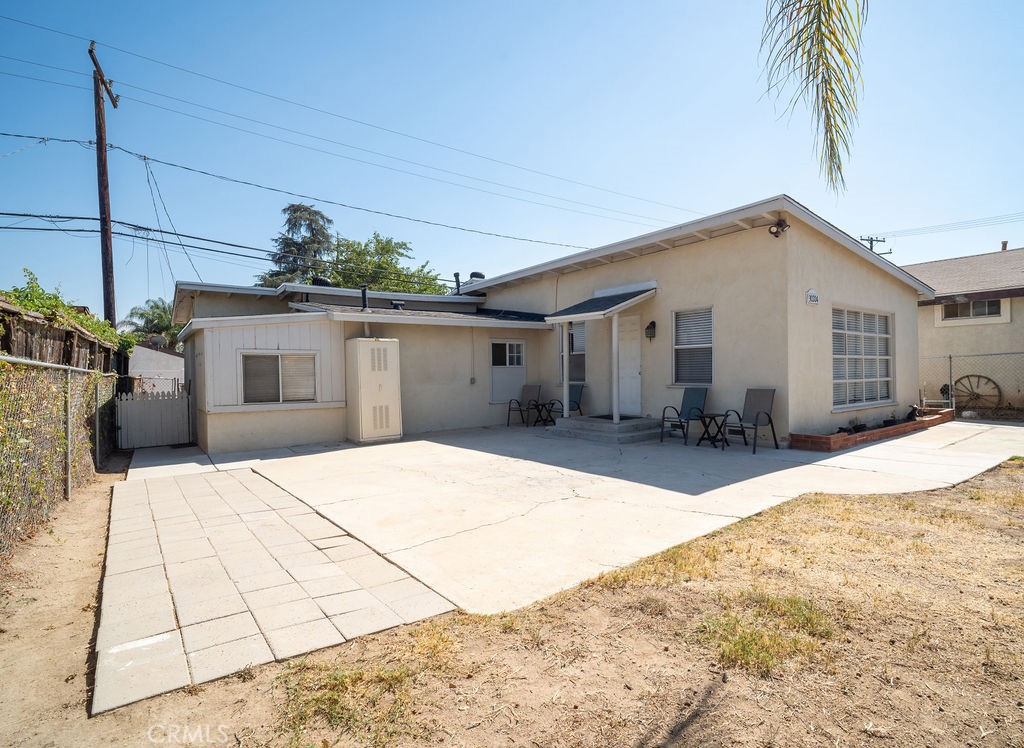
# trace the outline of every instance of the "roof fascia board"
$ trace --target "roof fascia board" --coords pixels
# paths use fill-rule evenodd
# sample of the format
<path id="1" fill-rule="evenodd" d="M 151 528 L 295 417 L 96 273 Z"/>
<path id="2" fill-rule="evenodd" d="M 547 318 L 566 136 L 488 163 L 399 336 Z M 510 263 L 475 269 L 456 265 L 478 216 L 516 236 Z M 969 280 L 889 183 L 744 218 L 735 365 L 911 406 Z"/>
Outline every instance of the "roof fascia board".
<path id="1" fill-rule="evenodd" d="M 714 239 L 713 232 L 752 218 L 760 218 L 777 211 L 787 212 L 889 274 L 909 285 L 928 299 L 934 296 L 934 290 L 911 274 L 874 253 L 854 238 L 823 219 L 787 195 L 783 194 L 693 221 L 543 263 L 501 275 L 464 287 L 467 292 L 477 292 L 496 285 L 507 283 L 548 272 L 556 272 L 561 268 L 653 244 L 659 244 L 688 235 L 703 235 Z"/>
<path id="2" fill-rule="evenodd" d="M 934 298 L 935 290 L 911 274 L 872 251 L 850 235 L 826 221 L 799 203 L 787 196 L 781 196 L 789 207 L 785 208 L 792 215 L 821 233 L 827 236 L 877 267 L 909 285 L 927 298 Z"/>
<path id="3" fill-rule="evenodd" d="M 472 319 L 467 314 L 467 319 L 429 317 L 417 316 L 415 311 L 406 311 L 402 315 L 376 314 L 372 308 L 368 311 L 343 312 L 323 310 L 300 303 L 293 303 L 289 306 L 301 311 L 319 312 L 327 315 L 330 320 L 348 322 L 367 322 L 387 324 L 404 324 L 440 326 L 494 328 L 551 329 L 551 324 L 544 322 L 502 320 L 490 318 Z"/>
<path id="4" fill-rule="evenodd" d="M 470 286 L 464 284 L 464 290 L 476 292 L 488 287 L 555 270 L 578 263 L 600 258 L 607 255 L 668 241 L 684 235 L 705 232 L 732 224 L 738 220 L 758 216 L 763 213 L 786 208 L 788 197 L 781 195 L 769 199 L 660 230 L 574 254 L 477 282 Z"/>
<path id="5" fill-rule="evenodd" d="M 972 291 L 958 293 L 936 294 L 933 298 L 919 301 L 918 306 L 927 306 L 961 302 L 994 299 L 1015 298 L 1024 296 L 1024 287 L 1014 287 L 1010 288 Z"/>
<path id="6" fill-rule="evenodd" d="M 257 324 L 296 324 L 328 319 L 327 313 L 322 310 L 310 310 L 300 314 L 289 313 L 262 315 L 252 315 L 206 318 L 193 318 L 179 334 L 178 339 L 183 341 L 196 330 L 214 328 L 233 327 Z"/>

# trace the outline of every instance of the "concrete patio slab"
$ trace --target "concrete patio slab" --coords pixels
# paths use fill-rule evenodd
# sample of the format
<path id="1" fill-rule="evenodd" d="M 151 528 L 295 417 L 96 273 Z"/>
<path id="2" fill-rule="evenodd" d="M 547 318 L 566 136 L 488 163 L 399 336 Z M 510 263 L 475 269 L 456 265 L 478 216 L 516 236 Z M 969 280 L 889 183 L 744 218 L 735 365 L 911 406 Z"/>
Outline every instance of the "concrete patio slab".
<path id="1" fill-rule="evenodd" d="M 261 461 L 254 470 L 303 500 L 328 519 L 470 612 L 493 613 L 520 607 L 600 573 L 709 532 L 807 492 L 883 494 L 938 488 L 961 482 L 1015 454 L 1024 454 L 1024 427 L 954 421 L 922 432 L 841 453 L 828 454 L 766 448 L 754 455 L 739 445 L 723 450 L 683 446 L 677 438 L 661 444 L 608 445 L 552 438 L 537 430 L 496 428 L 449 432 L 397 443 Z M 387 590 L 388 580 L 373 576 L 379 556 L 364 563 L 343 561 L 348 554 L 343 544 L 325 552 L 362 585 Z M 399 614 L 406 604 L 391 603 L 391 609 Z"/>
<path id="2" fill-rule="evenodd" d="M 247 469 L 195 473 L 181 472 L 164 463 L 168 474 L 116 484 L 111 504 L 111 526 L 100 606 L 94 698 L 91 710 L 94 714 L 177 688 L 226 676 L 252 665 L 293 656 L 344 642 L 347 638 L 452 610 L 455 606 L 290 495 Z M 346 605 L 320 603 L 325 599 L 356 592 Z M 375 593 L 374 585 L 402 583 Z M 327 551 L 349 550 L 333 560 Z M 348 615 L 338 626 L 330 616 Z M 186 454 L 183 462 L 194 466 L 193 456 Z"/>

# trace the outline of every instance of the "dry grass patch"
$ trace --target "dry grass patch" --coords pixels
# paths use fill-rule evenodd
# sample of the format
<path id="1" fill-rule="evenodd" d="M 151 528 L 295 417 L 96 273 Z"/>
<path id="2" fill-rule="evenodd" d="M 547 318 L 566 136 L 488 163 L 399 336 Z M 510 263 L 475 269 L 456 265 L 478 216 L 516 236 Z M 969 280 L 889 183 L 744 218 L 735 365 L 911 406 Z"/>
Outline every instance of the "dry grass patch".
<path id="1" fill-rule="evenodd" d="M 709 579 L 713 577 L 716 566 L 723 554 L 723 546 L 716 540 L 711 537 L 697 539 L 643 559 L 631 565 L 602 574 L 587 583 L 609 589 L 644 586 L 665 586 L 696 579 Z"/>

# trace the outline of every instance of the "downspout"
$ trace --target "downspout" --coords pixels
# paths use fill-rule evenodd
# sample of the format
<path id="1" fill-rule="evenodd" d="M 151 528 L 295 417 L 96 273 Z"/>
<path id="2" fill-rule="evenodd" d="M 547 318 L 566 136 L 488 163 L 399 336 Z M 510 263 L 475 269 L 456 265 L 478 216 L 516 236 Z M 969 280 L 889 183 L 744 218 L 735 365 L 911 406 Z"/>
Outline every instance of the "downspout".
<path id="1" fill-rule="evenodd" d="M 360 285 L 362 302 L 362 312 L 366 313 L 369 311 L 368 300 L 368 294 L 367 292 L 368 284 L 364 283 Z M 364 337 L 368 338 L 371 337 L 369 323 L 368 321 L 363 321 L 363 329 Z"/>
<path id="2" fill-rule="evenodd" d="M 612 408 L 613 424 L 620 424 L 620 415 L 619 392 L 620 387 L 619 376 L 619 314 L 615 313 L 612 317 L 611 355 L 612 377 Z"/>
<path id="3" fill-rule="evenodd" d="M 562 395 L 563 411 L 562 415 L 565 419 L 569 417 L 569 384 L 570 374 L 569 363 L 570 359 L 569 342 L 569 322 L 560 322 L 562 341 Z"/>

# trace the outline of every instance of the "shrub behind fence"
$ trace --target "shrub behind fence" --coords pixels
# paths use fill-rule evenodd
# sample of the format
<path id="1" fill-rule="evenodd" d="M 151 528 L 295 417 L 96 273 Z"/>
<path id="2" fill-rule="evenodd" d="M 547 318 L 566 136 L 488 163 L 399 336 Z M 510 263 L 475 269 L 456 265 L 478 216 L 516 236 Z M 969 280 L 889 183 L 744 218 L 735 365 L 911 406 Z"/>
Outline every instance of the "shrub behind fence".
<path id="1" fill-rule="evenodd" d="M 18 540 L 47 518 L 54 504 L 68 497 L 68 490 L 84 484 L 94 476 L 95 470 L 115 447 L 114 416 L 114 377 L 56 366 L 39 366 L 0 360 L 0 555 L 6 554 Z M 70 473 L 68 468 L 70 444 Z"/>

